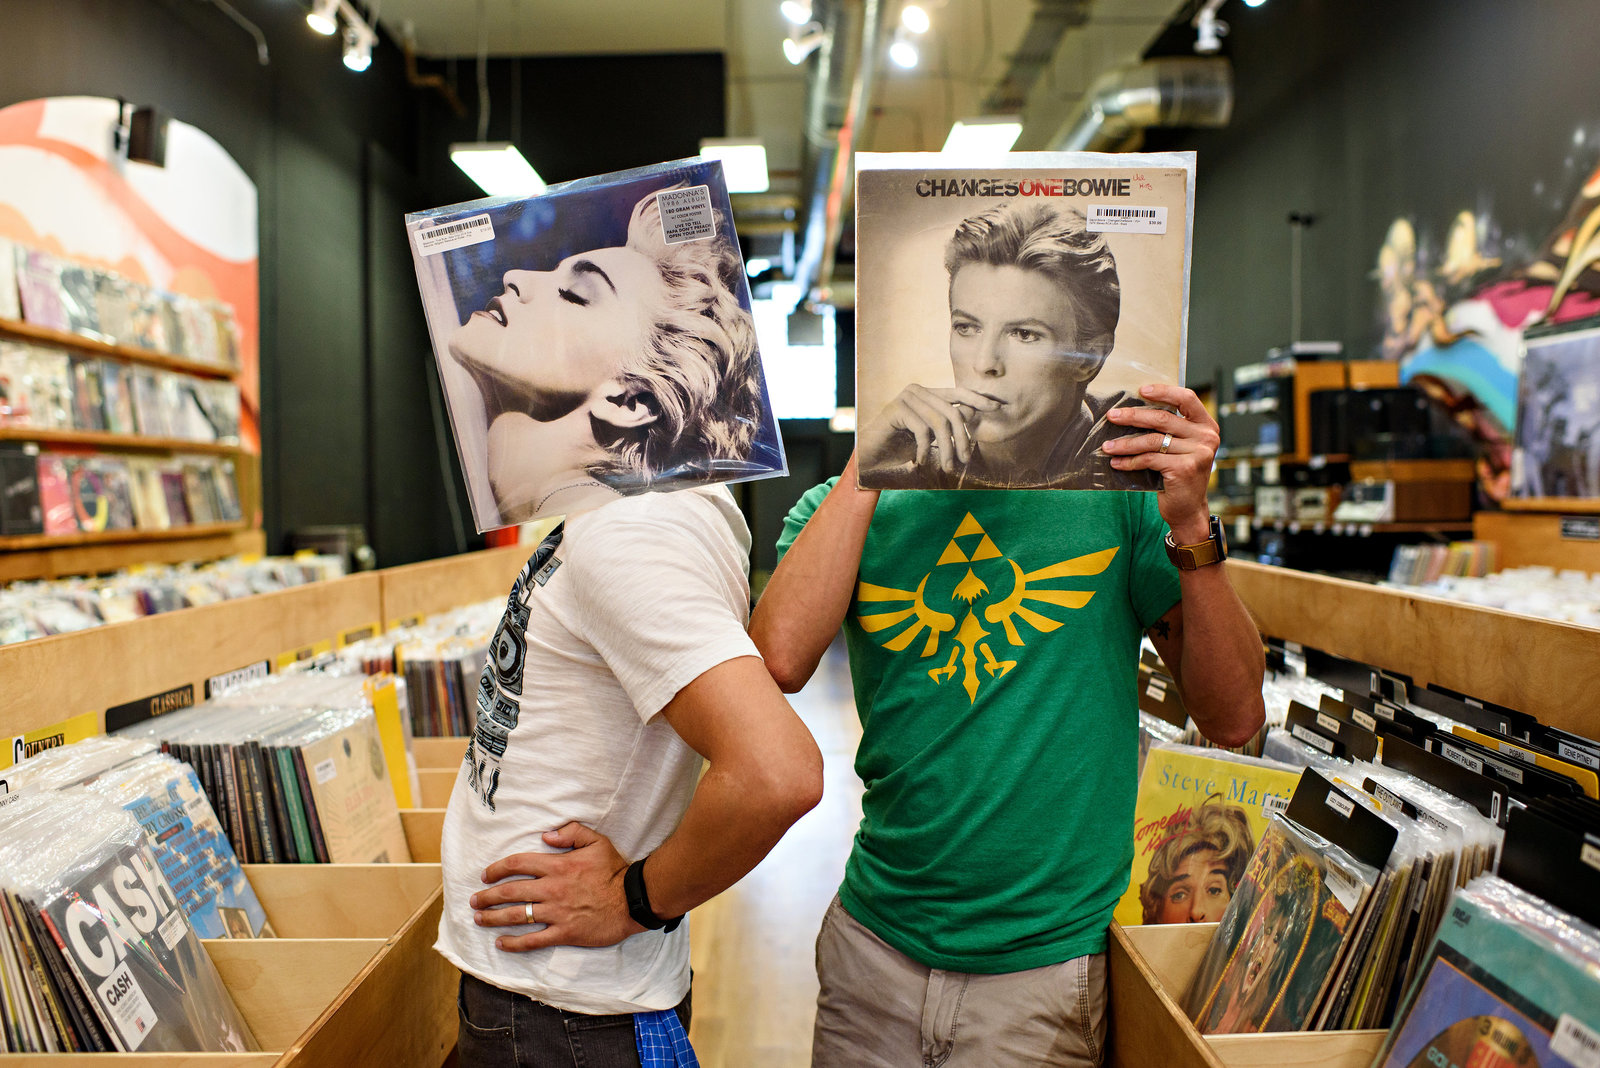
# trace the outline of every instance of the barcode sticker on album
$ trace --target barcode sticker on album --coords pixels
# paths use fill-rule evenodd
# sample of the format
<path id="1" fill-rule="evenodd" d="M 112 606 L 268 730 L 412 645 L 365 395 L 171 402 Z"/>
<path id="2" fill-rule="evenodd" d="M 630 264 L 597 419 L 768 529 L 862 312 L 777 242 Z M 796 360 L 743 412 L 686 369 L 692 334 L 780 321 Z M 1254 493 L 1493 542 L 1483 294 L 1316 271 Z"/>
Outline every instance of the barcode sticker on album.
<path id="1" fill-rule="evenodd" d="M 481 214 L 443 224 L 413 231 L 413 240 L 418 252 L 424 255 L 434 254 L 493 240 L 495 236 L 491 219 L 488 214 Z"/>
<path id="2" fill-rule="evenodd" d="M 1264 819 L 1269 819 L 1273 816 L 1285 812 L 1291 798 L 1286 795 L 1268 795 L 1263 797 L 1261 809 L 1261 814 Z"/>
<path id="3" fill-rule="evenodd" d="M 317 785 L 324 784 L 335 777 L 337 773 L 337 767 L 334 759 L 330 757 L 317 763 L 314 767 L 314 773 Z"/>
<path id="4" fill-rule="evenodd" d="M 687 188 L 664 190 L 657 195 L 665 242 L 669 245 L 713 238 L 716 234 L 715 217 L 712 207 L 709 186 L 701 185 Z"/>
<path id="5" fill-rule="evenodd" d="M 1600 1034 L 1568 1014 L 1562 1014 L 1551 1036 L 1549 1047 L 1551 1052 L 1564 1059 L 1576 1068 L 1600 1068 Z"/>
<path id="6" fill-rule="evenodd" d="M 1086 229 L 1091 232 L 1102 232 L 1163 234 L 1167 232 L 1167 206 L 1134 206 L 1091 204 L 1087 206 Z"/>
<path id="7" fill-rule="evenodd" d="M 174 950 L 187 934 L 189 929 L 181 911 L 174 911 L 167 920 L 162 923 L 158 930 L 158 935 L 169 950 Z"/>

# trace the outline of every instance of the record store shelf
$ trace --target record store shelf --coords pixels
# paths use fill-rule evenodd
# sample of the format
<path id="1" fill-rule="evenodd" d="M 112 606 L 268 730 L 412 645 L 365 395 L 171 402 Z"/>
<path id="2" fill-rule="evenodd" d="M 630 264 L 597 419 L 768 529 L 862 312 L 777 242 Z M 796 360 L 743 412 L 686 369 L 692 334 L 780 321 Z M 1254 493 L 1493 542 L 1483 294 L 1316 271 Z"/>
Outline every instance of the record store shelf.
<path id="1" fill-rule="evenodd" d="M 136 347 L 111 344 L 81 335 L 55 330 L 16 320 L 0 319 L 0 338 L 40 343 L 98 356 L 108 356 L 125 361 L 208 378 L 232 380 L 238 376 L 237 368 L 187 359 L 179 356 Z"/>
<path id="2" fill-rule="evenodd" d="M 55 429 L 10 425 L 0 427 L 0 441 L 33 441 L 43 444 L 77 446 L 99 449 L 167 452 L 224 455 L 232 456 L 246 451 L 241 445 L 183 439 L 98 431 Z"/>
<path id="3" fill-rule="evenodd" d="M 1263 635 L 1297 642 L 1340 656 L 1408 675 L 1419 685 L 1433 683 L 1534 715 L 1544 724 L 1600 738 L 1600 674 L 1592 669 L 1600 662 L 1600 630 L 1534 618 L 1416 593 L 1327 577 L 1275 566 L 1232 560 L 1226 564 L 1231 582 Z"/>

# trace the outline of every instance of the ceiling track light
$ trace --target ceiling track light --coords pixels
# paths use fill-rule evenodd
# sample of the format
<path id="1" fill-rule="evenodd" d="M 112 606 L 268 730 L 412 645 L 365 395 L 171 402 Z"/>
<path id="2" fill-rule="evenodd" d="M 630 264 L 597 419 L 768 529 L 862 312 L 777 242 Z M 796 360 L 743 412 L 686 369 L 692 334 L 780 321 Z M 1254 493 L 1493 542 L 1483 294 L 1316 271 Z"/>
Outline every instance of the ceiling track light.
<path id="1" fill-rule="evenodd" d="M 333 36 L 338 30 L 337 15 L 340 5 L 339 0 L 313 0 L 312 9 L 306 16 L 306 22 L 313 31 L 324 36 Z"/>
<path id="2" fill-rule="evenodd" d="M 926 9 L 918 4 L 913 3 L 905 5 L 901 12 L 901 25 L 911 33 L 919 35 L 927 33 L 931 26 L 931 19 Z"/>
<path id="3" fill-rule="evenodd" d="M 798 66 L 820 47 L 825 38 L 825 30 L 819 22 L 810 22 L 801 27 L 794 27 L 782 43 L 783 54 L 792 65 Z"/>
<path id="4" fill-rule="evenodd" d="M 813 6 L 810 0 L 783 0 L 779 5 L 780 12 L 786 20 L 795 26 L 803 26 L 812 21 L 813 13 Z"/>
<path id="5" fill-rule="evenodd" d="M 888 49 L 888 55 L 891 62 L 902 69 L 907 70 L 913 69 L 918 65 L 920 58 L 919 51 L 903 28 L 897 30 Z"/>
<path id="6" fill-rule="evenodd" d="M 342 56 L 344 65 L 352 71 L 358 73 L 366 71 L 371 65 L 373 43 L 375 34 L 362 23 L 354 22 L 346 26 Z"/>

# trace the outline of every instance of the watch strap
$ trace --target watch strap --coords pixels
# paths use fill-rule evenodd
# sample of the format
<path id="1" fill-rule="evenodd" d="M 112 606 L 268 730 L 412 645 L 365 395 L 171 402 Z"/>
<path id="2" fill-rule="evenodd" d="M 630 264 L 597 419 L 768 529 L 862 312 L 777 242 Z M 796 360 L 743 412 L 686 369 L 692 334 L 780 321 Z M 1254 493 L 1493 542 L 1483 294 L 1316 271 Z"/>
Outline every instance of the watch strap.
<path id="1" fill-rule="evenodd" d="M 624 875 L 623 886 L 627 908 L 632 919 L 646 929 L 670 932 L 676 929 L 682 921 L 681 916 L 664 920 L 655 913 L 651 906 L 643 877 L 643 869 L 647 856 L 630 864 Z"/>
<path id="2" fill-rule="evenodd" d="M 1210 518 L 1211 537 L 1201 542 L 1185 545 L 1177 545 L 1170 529 L 1164 539 L 1165 548 L 1172 563 L 1181 570 L 1195 570 L 1225 560 L 1227 555 L 1226 547 L 1220 521 L 1215 515 Z"/>

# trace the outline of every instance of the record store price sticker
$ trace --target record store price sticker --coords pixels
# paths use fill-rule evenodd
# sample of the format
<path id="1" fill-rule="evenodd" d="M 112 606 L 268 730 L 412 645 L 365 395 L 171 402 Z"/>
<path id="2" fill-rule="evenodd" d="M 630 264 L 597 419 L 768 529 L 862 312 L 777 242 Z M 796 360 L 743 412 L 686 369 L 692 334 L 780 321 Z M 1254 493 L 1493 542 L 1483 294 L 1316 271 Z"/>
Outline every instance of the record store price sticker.
<path id="1" fill-rule="evenodd" d="M 315 778 L 318 785 L 324 784 L 338 775 L 336 761 L 331 757 L 317 763 L 314 767 Z"/>
<path id="2" fill-rule="evenodd" d="M 1324 874 L 1324 883 L 1330 892 L 1348 912 L 1352 912 L 1360 899 L 1361 886 L 1358 882 L 1330 866 Z"/>
<path id="3" fill-rule="evenodd" d="M 97 989 L 97 995 L 101 1004 L 107 1007 L 128 1051 L 136 1051 L 159 1021 L 148 999 L 134 977 L 127 961 L 123 961 Z"/>
<path id="4" fill-rule="evenodd" d="M 1087 206 L 1086 229 L 1090 232 L 1134 233 L 1159 235 L 1167 232 L 1167 206 L 1134 206 L 1091 204 Z"/>
<path id="5" fill-rule="evenodd" d="M 174 951 L 189 930 L 181 911 L 174 911 L 167 920 L 162 923 L 158 931 L 158 935 L 170 951 Z"/>
<path id="6" fill-rule="evenodd" d="M 1549 1047 L 1551 1052 L 1564 1059 L 1576 1068 L 1600 1068 L 1600 1034 L 1569 1014 L 1562 1014 L 1551 1036 Z"/>
<path id="7" fill-rule="evenodd" d="M 424 256 L 494 240 L 495 236 L 491 218 L 487 213 L 413 231 L 413 241 L 418 252 Z"/>

